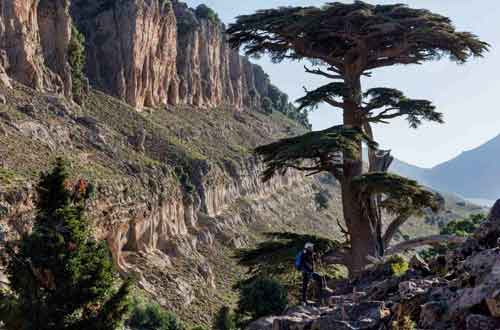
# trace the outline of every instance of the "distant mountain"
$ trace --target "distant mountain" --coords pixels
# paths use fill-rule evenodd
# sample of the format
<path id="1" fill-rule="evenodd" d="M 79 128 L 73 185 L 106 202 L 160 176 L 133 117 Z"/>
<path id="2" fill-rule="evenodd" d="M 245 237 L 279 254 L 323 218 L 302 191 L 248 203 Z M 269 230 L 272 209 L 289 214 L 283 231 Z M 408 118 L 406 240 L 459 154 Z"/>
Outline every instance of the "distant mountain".
<path id="1" fill-rule="evenodd" d="M 406 177 L 414 179 L 418 181 L 422 184 L 427 185 L 427 175 L 429 174 L 430 170 L 406 163 L 397 159 L 395 159 L 390 167 L 390 171 Z"/>
<path id="2" fill-rule="evenodd" d="M 397 160 L 396 159 L 390 169 L 392 172 L 418 180 L 421 183 L 437 190 L 454 193 L 469 199 L 483 200 L 482 204 L 486 204 L 493 200 L 500 198 L 500 135 L 475 149 L 473 149 L 462 153 L 458 156 L 448 161 L 429 169 L 422 168 Z"/>

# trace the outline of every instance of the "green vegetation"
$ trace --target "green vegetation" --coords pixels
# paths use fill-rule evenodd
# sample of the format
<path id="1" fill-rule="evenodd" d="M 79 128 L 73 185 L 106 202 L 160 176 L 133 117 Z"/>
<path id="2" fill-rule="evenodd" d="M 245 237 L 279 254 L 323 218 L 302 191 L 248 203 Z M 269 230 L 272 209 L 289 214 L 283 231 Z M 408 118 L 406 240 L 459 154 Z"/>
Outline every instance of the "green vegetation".
<path id="1" fill-rule="evenodd" d="M 242 317 L 249 316 L 253 319 L 270 315 L 280 315 L 288 305 L 288 294 L 286 289 L 277 280 L 266 278 L 259 278 L 254 281 L 245 285 L 240 288 L 240 297 L 238 303 L 238 314 Z"/>
<path id="2" fill-rule="evenodd" d="M 447 225 L 442 228 L 440 233 L 443 235 L 453 235 L 457 236 L 466 237 L 470 235 L 479 227 L 482 222 L 486 220 L 486 215 L 482 214 L 473 214 L 467 218 L 459 220 L 449 222 Z"/>
<path id="3" fill-rule="evenodd" d="M 482 222 L 486 220 L 486 215 L 482 214 L 473 214 L 468 217 L 463 219 L 451 221 L 442 228 L 441 227 L 440 234 L 443 235 L 451 235 L 463 237 L 467 237 L 474 233 L 475 230 L 479 227 Z M 447 251 L 456 247 L 455 244 L 442 244 L 431 248 L 430 248 L 420 252 L 420 253 L 424 259 L 428 260 L 439 255 L 444 255 Z"/>
<path id="4" fill-rule="evenodd" d="M 235 330 L 236 328 L 236 323 L 235 316 L 232 312 L 230 308 L 226 306 L 223 306 L 218 312 L 215 318 L 212 330 Z"/>
<path id="5" fill-rule="evenodd" d="M 310 130 L 312 127 L 308 119 L 308 112 L 304 109 L 298 108 L 293 105 L 289 100 L 288 95 L 279 90 L 276 86 L 270 84 L 269 87 L 267 96 L 263 98 L 262 103 L 262 108 L 265 113 L 271 113 L 275 111 L 279 112 L 285 115 L 289 118 L 299 123 L 307 129 Z"/>
<path id="6" fill-rule="evenodd" d="M 209 327 L 208 327 L 204 325 L 197 325 L 193 327 L 189 330 L 210 330 Z"/>
<path id="7" fill-rule="evenodd" d="M 161 9 L 162 8 L 164 8 L 171 3 L 170 0 L 159 0 L 160 2 Z"/>
<path id="8" fill-rule="evenodd" d="M 70 65 L 71 69 L 72 83 L 72 90 L 73 96 L 76 101 L 81 104 L 83 100 L 83 97 L 86 93 L 85 89 L 86 79 L 84 72 L 85 64 L 85 39 L 83 34 L 79 32 L 75 25 L 73 23 L 71 30 L 71 38 L 70 42 L 68 46 L 68 61 Z"/>
<path id="9" fill-rule="evenodd" d="M 137 299 L 133 299 L 130 317 L 126 322 L 127 325 L 135 329 L 148 330 L 184 330 L 184 327 L 175 315 L 165 310 L 160 306 L 158 304 Z"/>
<path id="10" fill-rule="evenodd" d="M 262 100 L 262 105 L 261 103 L 262 109 L 263 109 L 265 113 L 272 114 L 275 110 L 272 100 L 268 97 L 264 97 Z"/>
<path id="11" fill-rule="evenodd" d="M 85 180 L 79 180 L 74 184 L 69 183 L 67 168 L 63 160 L 59 159 L 52 171 L 41 175 L 37 190 L 38 196 L 33 231 L 18 242 L 9 243 L 5 246 L 8 253 L 6 273 L 11 284 L 11 291 L 0 292 L 0 318 L 6 325 L 7 329 L 38 329 L 43 330 L 86 329 L 113 330 L 119 326 L 128 310 L 128 298 L 131 282 L 127 280 L 116 290 L 119 279 L 115 271 L 109 250 L 104 242 L 100 243 L 93 239 L 89 222 L 85 217 L 85 207 L 92 193 L 90 186 Z"/>
<path id="12" fill-rule="evenodd" d="M 242 281 L 237 285 L 240 287 L 250 284 L 262 278 L 272 278 L 280 281 L 289 293 L 289 300 L 298 300 L 301 275 L 294 267 L 295 256 L 302 250 L 306 242 L 312 242 L 315 247 L 315 252 L 319 255 L 323 255 L 329 251 L 337 250 L 341 249 L 340 243 L 314 235 L 304 235 L 293 233 L 269 233 L 264 236 L 268 239 L 260 243 L 254 248 L 241 250 L 236 254 L 239 264 L 248 268 L 247 274 L 248 278 Z M 323 264 L 319 259 L 317 265 L 317 270 L 329 279 L 337 279 L 343 276 L 342 272 L 337 267 Z"/>
<path id="13" fill-rule="evenodd" d="M 396 330 L 415 330 L 416 328 L 416 323 L 408 316 L 404 316 L 399 320 L 394 321 L 393 320 L 391 329 Z"/>
<path id="14" fill-rule="evenodd" d="M 403 276 L 408 270 L 409 268 L 409 263 L 404 257 L 397 255 L 394 256 L 390 257 L 388 261 L 387 260 L 387 265 L 390 267 L 392 275 L 399 277 Z"/>
<path id="15" fill-rule="evenodd" d="M 331 196 L 328 191 L 324 190 L 322 190 L 314 194 L 314 200 L 316 205 L 319 210 L 324 210 L 328 208 L 330 206 L 328 205 L 330 198 L 331 200 Z"/>
<path id="16" fill-rule="evenodd" d="M 443 123 L 442 115 L 430 101 L 409 98 L 397 89 L 382 87 L 363 90 L 362 78 L 371 77 L 377 69 L 400 65 L 419 64 L 444 57 L 461 64 L 473 57 L 481 57 L 489 50 L 489 46 L 472 33 L 457 31 L 450 19 L 423 9 L 413 9 L 404 4 L 374 5 L 359 0 L 351 3 L 333 2 L 320 7 L 284 7 L 258 11 L 253 14 L 240 16 L 228 29 L 229 41 L 234 48 L 243 48 L 247 56 L 268 55 L 275 64 L 286 60 L 309 61 L 315 68 L 304 67 L 306 72 L 326 78 L 332 81 L 312 91 L 306 90 L 306 95 L 298 100 L 300 110 L 313 110 L 320 104 L 325 103 L 343 112 L 343 124 L 321 132 L 314 132 L 257 148 L 256 152 L 264 159 L 267 167 L 263 177 L 268 180 L 275 175 L 282 175 L 291 168 L 314 174 L 327 172 L 336 177 L 342 187 L 344 222 L 347 226 L 346 244 L 349 248 L 340 262 L 347 265 L 352 276 L 358 276 L 369 263 L 369 257 L 381 257 L 398 229 L 412 216 L 429 207 L 435 210 L 439 203 L 439 198 L 414 181 L 386 173 L 393 159 L 388 151 L 379 150 L 374 140 L 372 125 L 385 124 L 396 118 L 406 119 L 410 128 L 418 128 L 424 121 Z M 382 232 L 382 215 L 384 210 L 395 216 L 386 233 Z M 368 143 L 368 171 L 364 171 L 362 142 Z M 340 161 L 336 159 L 339 154 L 344 155 Z"/>
<path id="17" fill-rule="evenodd" d="M 211 8 L 204 4 L 200 4 L 195 10 L 195 13 L 197 17 L 207 19 L 213 23 L 217 24 L 220 23 L 220 20 L 217 13 Z"/>

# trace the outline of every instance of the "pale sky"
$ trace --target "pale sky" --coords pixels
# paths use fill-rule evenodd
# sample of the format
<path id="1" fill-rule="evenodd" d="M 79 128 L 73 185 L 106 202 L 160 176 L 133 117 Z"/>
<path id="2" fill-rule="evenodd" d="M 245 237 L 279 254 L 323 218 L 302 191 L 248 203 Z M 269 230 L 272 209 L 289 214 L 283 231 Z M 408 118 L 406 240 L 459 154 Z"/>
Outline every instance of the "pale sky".
<path id="1" fill-rule="evenodd" d="M 429 63 L 419 66 L 400 66 L 374 71 L 373 77 L 363 80 L 364 88 L 379 87 L 393 87 L 402 90 L 408 97 L 432 100 L 439 111 L 444 113 L 445 125 L 425 124 L 416 130 L 409 129 L 405 121 L 395 121 L 390 125 L 375 125 L 375 137 L 383 149 L 391 149 L 396 157 L 409 163 L 424 167 L 431 167 L 455 157 L 462 152 L 476 147 L 500 134 L 500 112 L 496 103 L 500 90 L 500 53 L 496 44 L 500 45 L 500 0 L 398 0 L 392 1 L 382 0 L 376 1 L 366 0 L 375 4 L 406 3 L 413 7 L 428 9 L 451 18 L 458 29 L 475 33 L 483 40 L 492 45 L 491 51 L 482 59 L 473 59 L 465 65 L 458 65 L 447 60 Z M 274 84 L 295 99 L 303 95 L 303 86 L 312 89 L 322 85 L 322 80 L 304 72 L 302 63 L 290 63 L 272 64 L 267 57 L 254 62 L 264 67 Z M 195 7 L 202 2 L 216 10 L 223 21 L 229 23 L 238 15 L 252 13 L 256 10 L 281 6 L 298 6 L 319 5 L 334 1 L 300 0 L 187 0 L 188 5 Z M 314 129 L 323 129 L 340 123 L 340 110 L 325 106 L 309 115 Z"/>

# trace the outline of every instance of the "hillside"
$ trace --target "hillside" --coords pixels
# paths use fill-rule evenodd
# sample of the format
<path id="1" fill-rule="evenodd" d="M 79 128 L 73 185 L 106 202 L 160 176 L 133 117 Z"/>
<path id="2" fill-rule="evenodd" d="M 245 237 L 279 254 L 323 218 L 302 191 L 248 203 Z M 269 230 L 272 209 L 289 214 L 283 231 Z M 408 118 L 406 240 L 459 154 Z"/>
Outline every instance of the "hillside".
<path id="1" fill-rule="evenodd" d="M 494 180 L 497 176 L 500 170 L 500 161 L 496 158 L 500 153 L 500 136 L 497 137 L 474 149 L 462 153 L 458 156 L 448 161 L 438 165 L 430 169 L 425 169 L 410 165 L 400 161 L 395 161 L 391 168 L 395 172 L 415 179 L 422 183 L 440 191 L 444 191 L 457 194 L 471 200 L 480 199 L 492 201 L 497 199 L 500 194 L 500 182 Z"/>
<path id="2" fill-rule="evenodd" d="M 84 178 L 96 189 L 89 216 L 94 221 L 94 236 L 107 242 L 116 265 L 122 275 L 136 275 L 140 292 L 176 314 L 189 325 L 208 324 L 221 305 L 234 305 L 235 294 L 232 287 L 244 272 L 232 257 L 234 250 L 260 240 L 264 231 L 291 231 L 335 236 L 334 219 L 340 217 L 337 188 L 292 172 L 263 185 L 260 178 L 262 166 L 251 153 L 254 147 L 280 138 L 305 133 L 308 128 L 307 117 L 288 102 L 288 96 L 272 85 L 266 73 L 227 45 L 223 25 L 208 7 L 191 8 L 179 1 L 136 0 L 116 1 L 50 1 L 8 0 L 0 5 L 0 68 L 0 231 L 10 240 L 29 231 L 33 214 L 34 188 L 40 172 L 48 170 L 59 156 L 70 161 L 72 179 Z M 334 198 L 328 211 L 317 213 L 314 197 L 319 190 L 330 190 Z"/>
<path id="3" fill-rule="evenodd" d="M 340 240 L 344 238 L 337 226 L 338 219 L 342 219 L 340 185 L 328 176 L 307 177 L 294 170 L 263 184 L 261 178 L 263 165 L 253 154 L 254 148 L 281 138 L 301 135 L 310 129 L 307 114 L 291 105 L 287 95 L 274 86 L 263 69 L 227 46 L 225 27 L 212 10 L 204 5 L 194 9 L 179 1 L 157 0 L 73 0 L 2 0 L 0 14 L 0 236 L 12 241 L 29 231 L 32 224 L 36 184 L 41 172 L 48 170 L 59 156 L 69 161 L 71 180 L 85 179 L 94 187 L 95 196 L 88 210 L 95 238 L 107 242 L 114 262 L 121 275 L 136 277 L 139 295 L 145 295 L 177 315 L 190 326 L 210 323 L 221 305 L 235 306 L 234 284 L 244 276 L 246 269 L 238 265 L 234 257 L 236 250 L 261 242 L 267 232 L 292 232 L 317 235 Z M 442 224 L 484 209 L 446 195 L 446 212 L 408 221 L 396 237 L 397 241 L 437 232 Z M 318 207 L 316 197 L 319 193 L 329 196 L 325 210 Z M 400 165 L 409 174 L 415 169 L 408 165 Z"/>
<path id="4" fill-rule="evenodd" d="M 294 173 L 265 185 L 260 182 L 260 166 L 249 151 L 257 145 L 282 136 L 303 132 L 303 128 L 279 113 L 268 115 L 256 112 L 234 112 L 229 109 L 202 111 L 191 108 L 138 112 L 128 105 L 99 92 L 91 91 L 83 107 L 72 105 L 63 99 L 43 95 L 14 82 L 15 89 L 0 89 L 7 102 L 0 106 L 0 152 L 2 156 L 0 175 L 0 197 L 1 223 L 8 226 L 8 235 L 13 237 L 28 228 L 32 205 L 33 187 L 39 172 L 47 169 L 56 157 L 62 156 L 71 161 L 73 178 L 83 177 L 95 185 L 97 195 L 90 214 L 95 221 L 95 235 L 108 241 L 119 269 L 123 272 L 136 273 L 141 278 L 139 286 L 164 306 L 174 310 L 186 321 L 207 323 L 220 305 L 233 302 L 231 287 L 241 272 L 231 257 L 233 249 L 244 246 L 259 239 L 261 233 L 269 231 L 295 231 L 335 236 L 334 219 L 340 216 L 338 199 L 331 201 L 331 209 L 317 214 L 314 196 L 317 191 L 328 188 L 336 197 L 335 186 L 324 186 L 319 180 L 307 179 Z"/>

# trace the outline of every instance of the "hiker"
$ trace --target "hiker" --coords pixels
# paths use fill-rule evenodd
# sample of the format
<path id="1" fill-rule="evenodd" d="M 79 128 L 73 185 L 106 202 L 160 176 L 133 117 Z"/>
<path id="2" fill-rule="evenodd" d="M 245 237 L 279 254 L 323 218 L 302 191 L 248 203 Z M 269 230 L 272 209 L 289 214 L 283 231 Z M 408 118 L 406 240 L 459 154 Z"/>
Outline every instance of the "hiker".
<path id="1" fill-rule="evenodd" d="M 315 256 L 314 251 L 314 245 L 310 242 L 306 243 L 304 248 L 297 256 L 295 262 L 295 266 L 297 270 L 301 271 L 303 276 L 302 287 L 302 292 L 301 301 L 303 305 L 307 305 L 307 289 L 311 280 L 316 281 L 317 286 L 321 291 L 320 296 L 325 287 L 324 282 L 322 276 L 314 271 Z"/>

